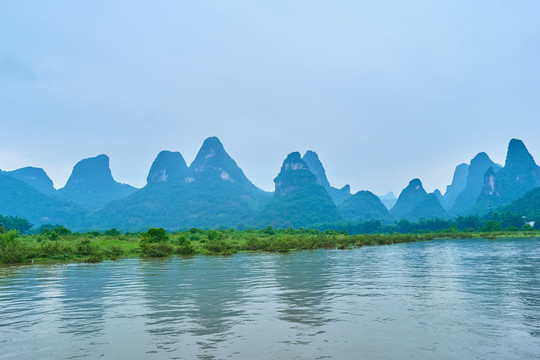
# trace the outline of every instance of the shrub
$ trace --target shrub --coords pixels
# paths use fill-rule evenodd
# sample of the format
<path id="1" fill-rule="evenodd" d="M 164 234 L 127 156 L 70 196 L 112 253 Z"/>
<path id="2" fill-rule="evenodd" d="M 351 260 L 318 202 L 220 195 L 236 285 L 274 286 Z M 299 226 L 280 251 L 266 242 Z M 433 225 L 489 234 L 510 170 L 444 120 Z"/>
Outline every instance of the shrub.
<path id="1" fill-rule="evenodd" d="M 102 262 L 103 260 L 103 254 L 102 254 L 98 252 L 91 254 L 85 261 L 85 262 L 90 263 L 95 263 Z"/>
<path id="2" fill-rule="evenodd" d="M 139 245 L 141 252 L 143 256 L 152 257 L 163 257 L 168 256 L 174 253 L 174 246 L 170 243 L 165 241 L 154 243 L 150 243 L 145 240 L 141 240 Z"/>
<path id="3" fill-rule="evenodd" d="M 115 260 L 118 258 L 123 257 L 125 254 L 124 250 L 120 247 L 115 245 L 112 245 L 105 250 L 105 255 L 110 258 L 110 259 Z"/>
<path id="4" fill-rule="evenodd" d="M 290 245 L 286 238 L 282 237 L 276 237 L 278 238 L 273 238 L 270 242 L 268 249 L 268 251 L 275 252 L 284 253 L 288 253 L 290 250 Z"/>
<path id="5" fill-rule="evenodd" d="M 176 249 L 176 253 L 182 255 L 191 255 L 195 253 L 195 250 L 192 245 L 190 241 L 186 239 L 186 241 L 182 242 Z"/>
<path id="6" fill-rule="evenodd" d="M 48 232 L 48 236 L 49 240 L 53 240 L 54 241 L 58 240 L 59 236 L 57 232 L 53 230 L 53 231 Z"/>
<path id="7" fill-rule="evenodd" d="M 104 236 L 117 237 L 121 235 L 121 232 L 116 229 L 117 228 L 112 228 L 112 229 L 104 231 L 103 234 Z"/>
<path id="8" fill-rule="evenodd" d="M 5 264 L 11 264 L 24 262 L 27 259 L 26 254 L 27 253 L 26 248 L 20 241 L 17 231 L 8 231 L 0 234 L 0 261 Z"/>
<path id="9" fill-rule="evenodd" d="M 90 239 L 84 239 L 80 241 L 79 241 L 76 246 L 75 248 L 76 254 L 81 255 L 93 255 L 97 253 L 97 246 L 93 244 L 92 244 Z"/>
<path id="10" fill-rule="evenodd" d="M 230 243 L 222 239 L 216 240 L 211 240 L 209 239 L 204 245 L 205 249 L 212 253 L 227 255 L 230 255 L 237 252 L 237 249 Z"/>
<path id="11" fill-rule="evenodd" d="M 258 238 L 254 236 L 250 236 L 246 241 L 244 248 L 244 250 L 249 250 L 253 251 L 260 250 L 264 250 L 266 246 L 263 240 Z"/>

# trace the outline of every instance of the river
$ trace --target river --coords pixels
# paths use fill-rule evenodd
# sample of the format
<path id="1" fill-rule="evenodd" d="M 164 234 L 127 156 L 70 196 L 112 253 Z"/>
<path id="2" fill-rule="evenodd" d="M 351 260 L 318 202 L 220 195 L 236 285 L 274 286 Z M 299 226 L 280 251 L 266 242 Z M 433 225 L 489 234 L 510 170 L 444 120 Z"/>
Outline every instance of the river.
<path id="1" fill-rule="evenodd" d="M 197 256 L 189 258 L 135 259 L 89 264 L 0 266 L 0 359 L 319 359 L 540 359 L 540 238 L 487 240 L 481 239 L 445 240 L 360 248 L 352 250 L 324 250 L 293 252 L 289 254 L 243 253 L 227 257 Z"/>

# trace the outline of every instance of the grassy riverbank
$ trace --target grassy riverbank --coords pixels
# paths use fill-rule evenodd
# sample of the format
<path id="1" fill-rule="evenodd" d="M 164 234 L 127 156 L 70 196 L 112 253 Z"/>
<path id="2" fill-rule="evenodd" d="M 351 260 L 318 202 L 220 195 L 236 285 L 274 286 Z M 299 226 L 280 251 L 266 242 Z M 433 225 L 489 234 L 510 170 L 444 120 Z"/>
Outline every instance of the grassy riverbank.
<path id="1" fill-rule="evenodd" d="M 0 263 L 9 264 L 82 262 L 99 262 L 105 260 L 114 260 L 130 257 L 160 257 L 176 255 L 188 256 L 197 254 L 212 255 L 229 255 L 243 251 L 260 251 L 282 253 L 293 251 L 324 248 L 331 249 L 337 248 L 344 249 L 366 246 L 381 245 L 431 240 L 438 238 L 484 238 L 493 239 L 503 237 L 523 237 L 540 236 L 540 231 L 504 231 L 484 233 L 476 232 L 446 232 L 419 234 L 384 234 L 352 235 L 330 231 L 284 229 L 280 230 L 269 228 L 258 230 L 210 230 L 192 229 L 188 231 L 168 233 L 164 230 L 152 228 L 146 232 L 122 234 L 113 229 L 105 232 L 72 233 L 67 229 L 60 227 L 37 235 L 20 235 L 15 231 L 0 233 Z"/>

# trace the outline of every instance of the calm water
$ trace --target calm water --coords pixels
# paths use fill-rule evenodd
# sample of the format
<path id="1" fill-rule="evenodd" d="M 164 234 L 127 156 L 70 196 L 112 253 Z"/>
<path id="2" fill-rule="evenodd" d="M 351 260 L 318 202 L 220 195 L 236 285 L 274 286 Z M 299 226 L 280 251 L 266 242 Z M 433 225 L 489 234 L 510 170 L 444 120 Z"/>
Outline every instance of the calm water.
<path id="1" fill-rule="evenodd" d="M 0 267 L 0 359 L 354 359 L 540 359 L 540 238 L 536 239 L 439 241 L 372 247 L 342 251 L 307 251 L 285 255 L 261 254 L 240 254 L 229 257 L 203 257 L 150 260 L 131 259 L 115 262 L 53 266 Z"/>

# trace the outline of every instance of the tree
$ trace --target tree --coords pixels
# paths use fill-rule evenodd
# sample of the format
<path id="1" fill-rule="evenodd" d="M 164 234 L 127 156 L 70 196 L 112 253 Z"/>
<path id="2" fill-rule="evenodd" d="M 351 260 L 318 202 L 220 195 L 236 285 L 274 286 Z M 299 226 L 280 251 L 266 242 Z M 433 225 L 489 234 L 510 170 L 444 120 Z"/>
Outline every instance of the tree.
<path id="1" fill-rule="evenodd" d="M 486 224 L 479 230 L 482 232 L 492 232 L 501 231 L 502 229 L 502 228 L 501 224 L 492 220 L 490 220 L 486 222 Z"/>
<path id="2" fill-rule="evenodd" d="M 169 236 L 166 230 L 162 228 L 151 228 L 145 233 L 141 233 L 141 238 L 149 243 L 154 243 L 165 242 L 169 240 Z"/>

